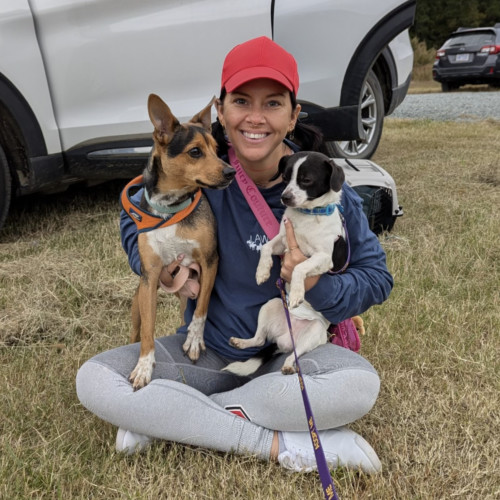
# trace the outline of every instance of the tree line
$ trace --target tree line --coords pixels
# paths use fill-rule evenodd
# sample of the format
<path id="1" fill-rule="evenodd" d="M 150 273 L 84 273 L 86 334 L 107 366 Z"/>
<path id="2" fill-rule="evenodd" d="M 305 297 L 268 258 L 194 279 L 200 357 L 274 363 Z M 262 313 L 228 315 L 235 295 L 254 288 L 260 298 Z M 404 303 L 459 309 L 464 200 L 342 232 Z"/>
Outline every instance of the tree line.
<path id="1" fill-rule="evenodd" d="M 410 34 L 425 42 L 427 48 L 439 48 L 446 40 L 453 31 L 460 27 L 470 27 L 493 26 L 500 21 L 500 0 L 417 0 L 416 14 L 414 26 L 410 29 Z"/>

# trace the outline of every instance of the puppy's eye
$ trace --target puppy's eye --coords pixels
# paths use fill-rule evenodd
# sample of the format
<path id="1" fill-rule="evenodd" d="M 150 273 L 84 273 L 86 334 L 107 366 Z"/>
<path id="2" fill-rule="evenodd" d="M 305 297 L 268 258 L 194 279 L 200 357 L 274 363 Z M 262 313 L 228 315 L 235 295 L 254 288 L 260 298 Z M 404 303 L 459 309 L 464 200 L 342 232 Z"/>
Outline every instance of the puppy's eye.
<path id="1" fill-rule="evenodd" d="M 301 180 L 301 184 L 304 185 L 310 185 L 312 184 L 312 180 L 311 179 L 306 177 L 307 178 L 302 178 Z"/>
<path id="2" fill-rule="evenodd" d="M 200 158 L 202 155 L 202 150 L 196 146 L 188 151 L 188 154 L 193 158 Z"/>

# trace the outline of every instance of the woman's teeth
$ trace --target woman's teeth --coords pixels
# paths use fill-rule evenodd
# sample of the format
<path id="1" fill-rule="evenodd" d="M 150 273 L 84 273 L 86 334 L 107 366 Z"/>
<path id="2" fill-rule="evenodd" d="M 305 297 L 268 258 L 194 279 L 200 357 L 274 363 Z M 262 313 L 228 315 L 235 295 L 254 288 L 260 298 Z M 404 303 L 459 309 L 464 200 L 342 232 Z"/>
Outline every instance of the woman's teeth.
<path id="1" fill-rule="evenodd" d="M 253 139 L 262 139 L 266 137 L 268 135 L 265 133 L 255 133 L 243 132 L 243 134 L 246 138 Z"/>

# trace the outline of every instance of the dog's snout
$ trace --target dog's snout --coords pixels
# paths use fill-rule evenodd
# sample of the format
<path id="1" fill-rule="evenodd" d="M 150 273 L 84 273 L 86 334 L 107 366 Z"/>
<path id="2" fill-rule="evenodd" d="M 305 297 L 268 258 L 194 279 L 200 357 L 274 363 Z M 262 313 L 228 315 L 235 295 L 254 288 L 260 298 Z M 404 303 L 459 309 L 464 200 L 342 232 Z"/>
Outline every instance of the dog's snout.
<path id="1" fill-rule="evenodd" d="M 283 193 L 282 192 L 281 201 L 284 205 L 289 206 L 292 204 L 294 198 L 292 194 L 289 192 L 285 191 Z"/>
<path id="2" fill-rule="evenodd" d="M 229 166 L 225 166 L 222 172 L 224 177 L 226 180 L 230 180 L 234 179 L 236 173 L 235 169 Z"/>

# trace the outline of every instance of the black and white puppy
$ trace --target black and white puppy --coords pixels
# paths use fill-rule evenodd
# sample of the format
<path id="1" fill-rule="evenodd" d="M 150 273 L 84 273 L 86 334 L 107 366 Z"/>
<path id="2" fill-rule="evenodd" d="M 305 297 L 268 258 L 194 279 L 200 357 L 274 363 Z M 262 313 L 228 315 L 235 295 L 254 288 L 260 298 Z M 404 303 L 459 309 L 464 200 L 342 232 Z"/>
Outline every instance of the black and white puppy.
<path id="1" fill-rule="evenodd" d="M 287 185 L 281 196 L 281 202 L 287 207 L 284 216 L 293 226 L 298 248 L 309 258 L 294 267 L 290 283 L 287 287 L 289 307 L 296 351 L 299 356 L 326 342 L 329 323 L 322 314 L 312 309 L 311 305 L 304 299 L 305 292 L 304 283 L 306 277 L 320 275 L 332 270 L 338 270 L 343 266 L 346 260 L 347 249 L 342 218 L 339 209 L 345 177 L 342 168 L 325 155 L 315 152 L 301 152 L 282 158 L 279 164 L 279 173 Z M 259 313 L 257 332 L 252 339 L 230 338 L 230 345 L 240 349 L 264 345 L 266 340 L 276 343 L 278 352 L 291 352 L 293 348 L 281 298 L 274 298 L 263 305 Z M 281 255 L 294 249 L 287 249 L 286 229 L 282 221 L 278 235 L 262 247 L 260 259 L 256 273 L 256 280 L 259 285 L 268 280 L 273 262 L 272 255 Z M 252 374 L 264 360 L 252 357 L 249 361 L 232 363 L 224 369 L 242 375 Z M 293 353 L 286 359 L 281 371 L 285 374 L 294 373 L 295 357 Z"/>

